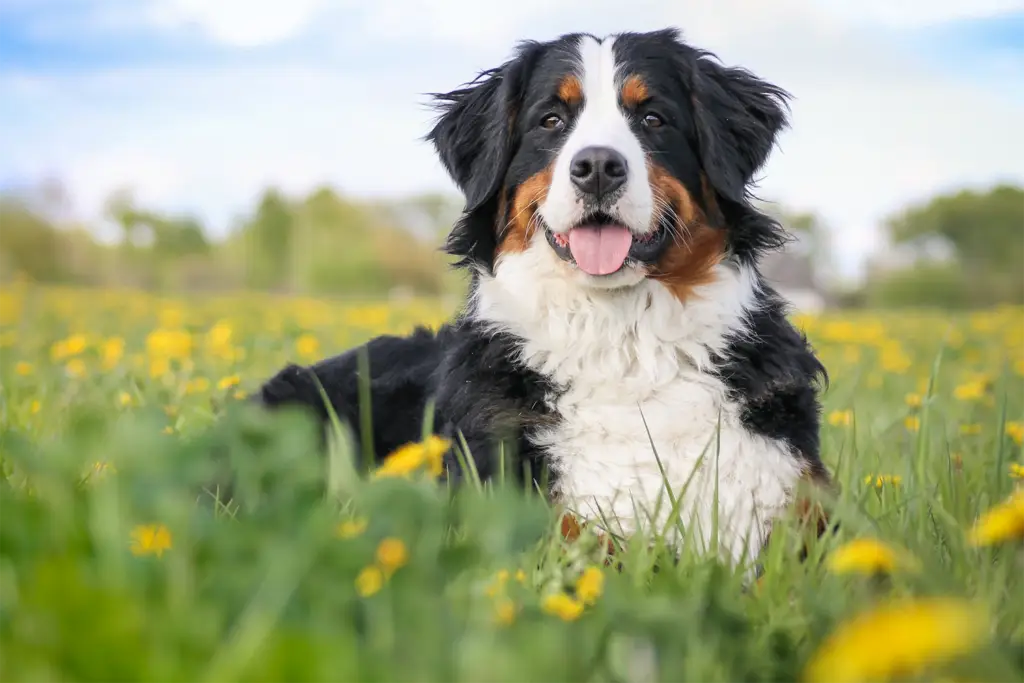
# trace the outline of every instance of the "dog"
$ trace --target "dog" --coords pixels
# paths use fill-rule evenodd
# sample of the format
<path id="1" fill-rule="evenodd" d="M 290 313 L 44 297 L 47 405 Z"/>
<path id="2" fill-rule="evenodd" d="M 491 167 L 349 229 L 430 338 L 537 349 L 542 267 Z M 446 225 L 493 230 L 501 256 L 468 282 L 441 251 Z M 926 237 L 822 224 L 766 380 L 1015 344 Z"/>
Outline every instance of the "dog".
<path id="1" fill-rule="evenodd" d="M 359 353 L 368 354 L 373 449 L 379 457 L 422 436 L 427 402 L 433 402 L 433 431 L 458 445 L 444 457 L 449 481 L 467 477 L 461 463 L 470 463 L 484 481 L 509 468 L 523 485 L 538 487 L 581 519 L 617 536 L 656 530 L 677 548 L 687 541 L 710 547 L 714 531 L 722 557 L 735 562 L 756 556 L 803 483 L 829 486 L 831 479 L 819 456 L 820 393 L 828 376 L 806 339 L 786 318 L 787 304 L 759 273 L 759 258 L 788 239 L 783 227 L 756 207 L 749 190 L 788 121 L 788 93 L 741 68 L 726 67 L 712 53 L 690 46 L 675 29 L 603 37 L 579 33 L 519 44 L 510 59 L 451 92 L 433 94 L 439 115 L 427 136 L 466 201 L 444 247 L 470 275 L 464 310 L 437 331 L 418 329 L 406 337 L 385 335 L 307 368 L 291 364 L 264 384 L 257 399 L 268 408 L 301 405 L 327 423 L 321 386 L 337 416 L 360 438 Z"/>

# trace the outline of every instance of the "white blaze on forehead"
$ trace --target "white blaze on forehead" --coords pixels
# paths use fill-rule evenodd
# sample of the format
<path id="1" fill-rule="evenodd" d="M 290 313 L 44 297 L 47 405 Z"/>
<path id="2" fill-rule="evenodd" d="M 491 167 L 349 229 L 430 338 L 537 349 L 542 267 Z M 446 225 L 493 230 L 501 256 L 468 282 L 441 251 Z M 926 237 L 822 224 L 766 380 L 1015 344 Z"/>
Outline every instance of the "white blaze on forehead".
<path id="1" fill-rule="evenodd" d="M 623 193 L 611 210 L 621 222 L 635 232 L 642 233 L 652 229 L 653 199 L 647 176 L 645 153 L 620 105 L 619 98 L 623 75 L 621 65 L 616 63 L 613 36 L 600 41 L 586 35 L 579 41 L 577 72 L 583 89 L 583 105 L 556 160 L 551 186 L 539 213 L 554 232 L 566 232 L 582 220 L 584 207 L 571 180 L 570 170 L 574 154 L 587 147 L 594 146 L 608 147 L 620 153 L 627 161 L 628 179 Z"/>

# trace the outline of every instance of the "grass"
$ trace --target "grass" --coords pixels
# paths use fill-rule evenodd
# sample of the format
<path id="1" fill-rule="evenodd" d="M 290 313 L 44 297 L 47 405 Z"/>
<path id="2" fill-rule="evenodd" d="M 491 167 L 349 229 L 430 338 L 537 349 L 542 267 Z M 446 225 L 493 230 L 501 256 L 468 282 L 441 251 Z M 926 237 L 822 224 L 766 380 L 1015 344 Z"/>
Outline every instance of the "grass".
<path id="1" fill-rule="evenodd" d="M 978 516 L 1010 495 L 1022 461 L 1024 402 L 1024 310 L 1005 309 L 952 318 L 939 313 L 841 314 L 799 318 L 832 373 L 822 433 L 824 457 L 843 489 L 829 506 L 840 530 L 812 546 L 807 562 L 797 560 L 799 535 L 793 521 L 779 524 L 762 559 L 765 576 L 754 586 L 741 573 L 686 552 L 674 563 L 655 538 L 630 538 L 619 551 L 620 570 L 604 567 L 600 544 L 587 530 L 573 543 L 561 538 L 559 510 L 499 482 L 450 491 L 426 477 L 361 479 L 348 464 L 360 444 L 338 440 L 327 460 L 311 457 L 316 445 L 301 415 L 255 415 L 239 399 L 288 360 L 311 361 L 385 331 L 405 331 L 415 322 L 439 323 L 449 312 L 436 302 L 346 303 L 239 295 L 214 299 L 160 299 L 139 293 L 62 290 L 19 285 L 0 294 L 0 676 L 1 680 L 376 681 L 786 681 L 804 678 L 808 663 L 849 620 L 891 600 L 950 597 L 977 605 L 984 615 L 984 640 L 950 661 L 903 673 L 921 680 L 1021 680 L 1024 676 L 1024 575 L 1019 543 L 973 548 L 966 534 Z M 871 577 L 833 573 L 822 559 L 847 540 L 872 537 L 913 557 L 920 568 Z M 895 636 L 881 631 L 857 650 L 865 660 L 886 663 L 943 624 L 923 623 Z M 232 502 L 197 493 L 227 460 L 240 470 L 239 496 Z M 859 665 L 833 670 L 835 680 Z"/>

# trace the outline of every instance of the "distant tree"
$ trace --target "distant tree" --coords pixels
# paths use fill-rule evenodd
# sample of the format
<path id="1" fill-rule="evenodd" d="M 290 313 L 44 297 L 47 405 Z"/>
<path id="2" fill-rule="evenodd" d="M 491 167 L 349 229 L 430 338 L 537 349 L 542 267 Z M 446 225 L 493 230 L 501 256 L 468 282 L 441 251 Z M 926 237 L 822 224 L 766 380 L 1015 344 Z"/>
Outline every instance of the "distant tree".
<path id="1" fill-rule="evenodd" d="M 119 190 L 109 197 L 105 206 L 107 215 L 122 228 L 122 268 L 134 268 L 147 284 L 164 287 L 176 284 L 174 272 L 178 263 L 183 259 L 208 253 L 211 247 L 201 224 L 192 216 L 171 216 L 138 206 L 129 190 Z"/>
<path id="2" fill-rule="evenodd" d="M 60 261 L 59 234 L 56 228 L 44 217 L 28 206 L 26 202 L 14 196 L 2 196 L 0 200 L 0 264 L 3 280 L 19 272 L 39 281 L 57 281 L 63 279 L 65 274 Z"/>
<path id="3" fill-rule="evenodd" d="M 241 237 L 244 244 L 243 264 L 246 286 L 260 289 L 281 287 L 287 282 L 291 268 L 290 255 L 292 250 L 293 234 L 295 226 L 295 210 L 287 198 L 276 188 L 269 188 L 263 194 L 253 215 L 241 228 Z"/>
<path id="4" fill-rule="evenodd" d="M 890 242 L 910 254 L 912 264 L 904 269 L 883 274 L 873 285 L 875 303 L 909 305 L 920 302 L 953 306 L 977 306 L 1008 302 L 1024 302 L 1024 189 L 1007 185 L 1000 185 L 986 192 L 966 190 L 937 197 L 924 204 L 910 207 L 890 218 L 886 225 Z M 944 252 L 950 255 L 945 259 L 935 256 Z"/>
<path id="5" fill-rule="evenodd" d="M 978 273 L 994 269 L 1000 272 L 1014 271 L 1020 274 L 1024 252 L 1024 188 L 1002 185 L 983 193 L 966 190 L 953 194 L 936 197 L 924 205 L 914 206 L 890 218 L 887 225 L 892 243 L 921 247 L 929 240 L 938 238 L 952 247 L 959 263 L 967 270 Z"/>

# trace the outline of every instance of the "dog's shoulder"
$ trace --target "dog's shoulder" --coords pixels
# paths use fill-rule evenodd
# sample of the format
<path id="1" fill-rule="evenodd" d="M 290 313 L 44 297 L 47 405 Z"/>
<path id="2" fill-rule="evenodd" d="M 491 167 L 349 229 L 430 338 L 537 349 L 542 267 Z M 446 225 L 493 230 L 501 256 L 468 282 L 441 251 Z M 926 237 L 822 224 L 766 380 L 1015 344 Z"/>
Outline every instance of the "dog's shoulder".
<path id="1" fill-rule="evenodd" d="M 550 380 L 527 366 L 521 359 L 523 340 L 506 331 L 496 330 L 468 317 L 462 317 L 447 328 L 442 339 L 443 353 L 437 368 L 437 406 L 469 428 L 510 426 L 530 421 L 547 411 L 545 400 L 554 389 Z"/>
<path id="2" fill-rule="evenodd" d="M 739 405 L 741 419 L 748 429 L 764 436 L 785 441 L 801 456 L 816 462 L 818 458 L 818 434 L 820 422 L 819 392 L 828 380 L 826 370 L 815 354 L 806 337 L 788 318 L 786 302 L 766 283 L 758 292 L 757 303 L 746 312 L 743 326 L 730 336 L 725 350 L 716 360 L 718 373 L 728 390 L 730 399 Z"/>

